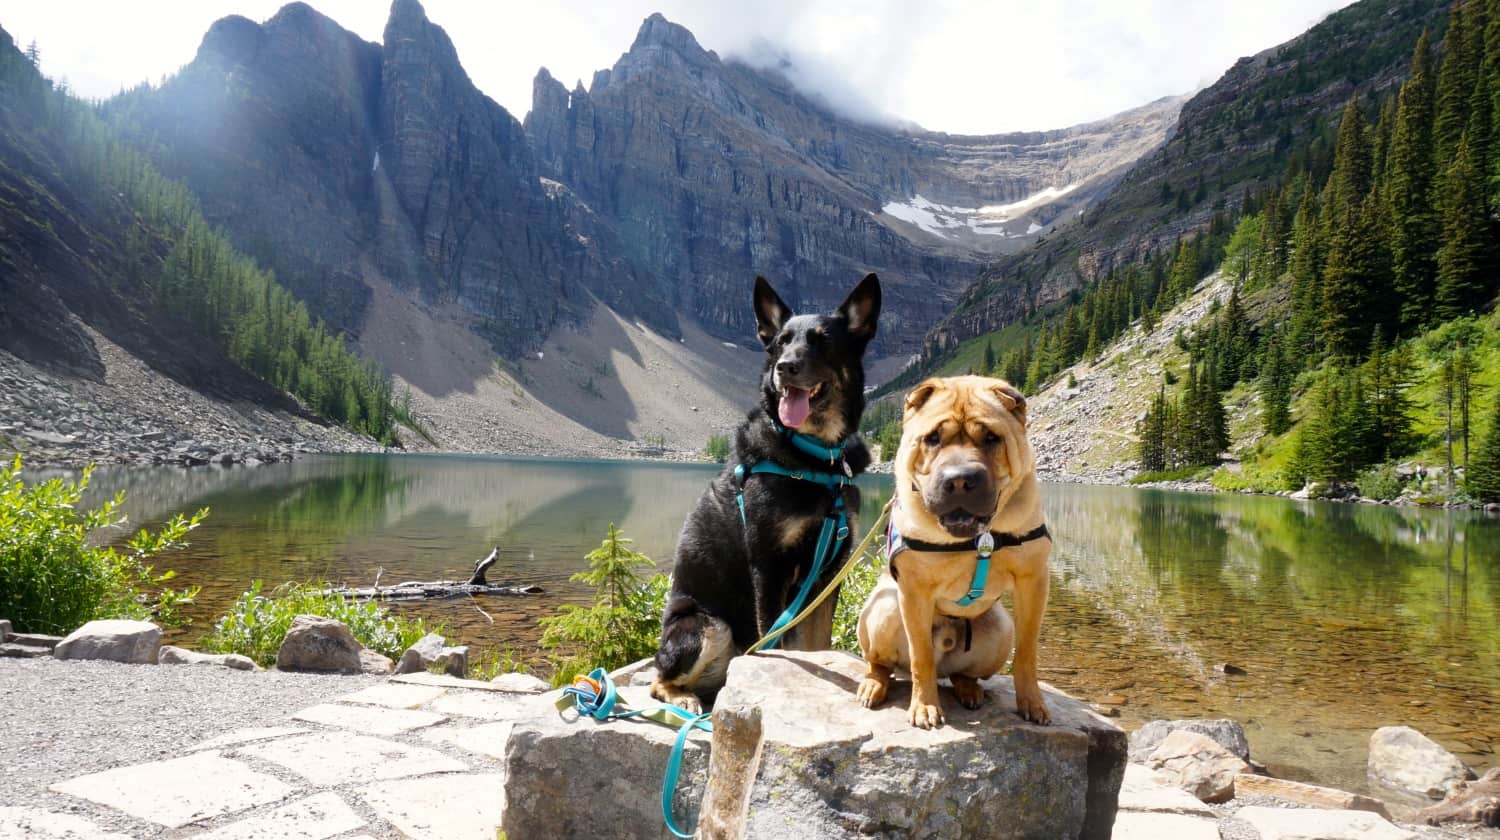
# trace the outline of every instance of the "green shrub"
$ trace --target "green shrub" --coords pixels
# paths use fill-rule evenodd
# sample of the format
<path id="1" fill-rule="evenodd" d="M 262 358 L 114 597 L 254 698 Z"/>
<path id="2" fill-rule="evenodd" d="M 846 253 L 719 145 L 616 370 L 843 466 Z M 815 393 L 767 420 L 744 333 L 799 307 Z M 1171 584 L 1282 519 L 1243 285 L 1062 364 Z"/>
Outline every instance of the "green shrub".
<path id="1" fill-rule="evenodd" d="M 172 571 L 156 572 L 149 561 L 162 553 L 185 544 L 185 536 L 209 514 L 204 508 L 188 519 L 179 514 L 154 534 L 142 529 L 129 540 L 123 553 L 112 547 L 95 548 L 85 545 L 90 535 L 101 528 L 117 526 L 126 521 L 118 511 L 124 500 L 123 491 L 93 510 L 81 511 L 77 506 L 93 474 L 90 466 L 76 482 L 59 478 L 27 486 L 20 478 L 22 460 L 18 454 L 9 468 L 0 468 L 0 614 L 10 619 L 18 632 L 64 634 L 91 620 L 117 618 L 150 619 L 166 627 L 188 623 L 177 609 L 197 595 L 198 587 L 175 591 L 162 585 L 176 577 Z"/>
<path id="2" fill-rule="evenodd" d="M 839 593 L 834 615 L 832 645 L 834 649 L 860 654 L 857 632 L 858 620 L 865 602 L 880 576 L 883 564 L 878 554 L 866 552 L 846 578 Z"/>
<path id="3" fill-rule="evenodd" d="M 552 653 L 553 685 L 566 685 L 576 676 L 598 667 L 612 670 L 653 654 L 656 650 L 669 584 L 664 575 L 642 576 L 638 571 L 655 566 L 651 559 L 627 547 L 632 541 L 619 533 L 612 522 L 601 546 L 585 556 L 590 565 L 589 571 L 577 573 L 570 580 L 595 586 L 595 603 L 589 608 L 572 605 L 560 606 L 558 615 L 540 619 L 543 630 L 539 646 Z"/>
<path id="4" fill-rule="evenodd" d="M 1355 483 L 1359 493 L 1363 497 L 1380 500 L 1392 500 L 1400 496 L 1404 485 L 1392 464 L 1379 464 L 1358 474 Z"/>
<path id="5" fill-rule="evenodd" d="M 730 452 L 730 442 L 727 434 L 715 434 L 710 436 L 705 448 L 705 454 L 716 463 L 726 463 Z"/>
<path id="6" fill-rule="evenodd" d="M 498 676 L 511 673 L 533 674 L 532 664 L 518 651 L 510 647 L 504 647 L 500 649 L 482 652 L 469 663 L 469 679 L 488 681 Z"/>
<path id="7" fill-rule="evenodd" d="M 277 588 L 268 596 L 263 594 L 263 582 L 258 580 L 238 597 L 228 613 L 217 620 L 214 633 L 202 645 L 210 652 L 242 654 L 265 666 L 274 664 L 278 650 L 296 616 L 308 613 L 336 620 L 348 626 L 357 640 L 366 647 L 392 659 L 398 659 L 405 650 L 433 629 L 424 620 L 406 618 L 372 601 L 361 602 L 341 595 L 323 592 L 329 587 L 323 583 L 289 583 Z"/>

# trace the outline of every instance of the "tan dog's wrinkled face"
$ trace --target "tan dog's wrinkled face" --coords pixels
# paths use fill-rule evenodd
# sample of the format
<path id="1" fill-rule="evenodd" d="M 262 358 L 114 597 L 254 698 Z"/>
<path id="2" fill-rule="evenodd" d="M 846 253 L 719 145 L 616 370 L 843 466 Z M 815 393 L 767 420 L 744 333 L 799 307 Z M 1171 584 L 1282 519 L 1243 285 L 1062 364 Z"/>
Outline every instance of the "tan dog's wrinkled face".
<path id="1" fill-rule="evenodd" d="M 1003 380 L 974 376 L 926 380 L 907 395 L 897 467 L 898 491 L 919 525 L 925 518 L 955 538 L 968 539 L 986 531 L 1021 477 L 1033 470 L 1032 453 L 1025 435 L 1025 400 L 1017 390 Z"/>

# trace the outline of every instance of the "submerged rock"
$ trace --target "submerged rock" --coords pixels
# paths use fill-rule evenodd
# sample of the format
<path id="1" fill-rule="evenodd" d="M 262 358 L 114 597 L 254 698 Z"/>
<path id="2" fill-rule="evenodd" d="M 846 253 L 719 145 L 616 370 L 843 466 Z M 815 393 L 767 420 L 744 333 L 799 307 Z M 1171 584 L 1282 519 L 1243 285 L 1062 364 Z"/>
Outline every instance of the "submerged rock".
<path id="1" fill-rule="evenodd" d="M 1456 789 L 1461 782 L 1474 778 L 1473 772 L 1451 753 L 1415 729 L 1405 726 L 1381 727 L 1371 736 L 1366 774 L 1371 782 L 1396 792 L 1433 800 L 1442 800 Z"/>
<path id="2" fill-rule="evenodd" d="M 1129 761 L 1142 763 L 1162 742 L 1171 733 L 1180 730 L 1194 732 L 1207 736 L 1244 761 L 1250 761 L 1249 745 L 1243 727 L 1239 722 L 1229 719 L 1183 719 L 1179 720 L 1153 720 L 1129 735 Z"/>

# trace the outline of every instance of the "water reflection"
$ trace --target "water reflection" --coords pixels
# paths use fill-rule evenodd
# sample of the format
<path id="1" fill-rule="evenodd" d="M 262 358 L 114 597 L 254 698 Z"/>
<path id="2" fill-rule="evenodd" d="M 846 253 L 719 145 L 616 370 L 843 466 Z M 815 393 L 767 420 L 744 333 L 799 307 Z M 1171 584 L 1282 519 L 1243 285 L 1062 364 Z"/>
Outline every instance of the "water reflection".
<path id="1" fill-rule="evenodd" d="M 1376 725 L 1416 725 L 1480 767 L 1491 763 L 1500 728 L 1500 613 L 1495 520 L 1472 514 L 1298 502 L 1257 497 L 1192 495 L 1127 489 L 1049 486 L 1046 505 L 1057 539 L 1054 565 L 1059 584 L 1044 634 L 1044 663 L 1056 665 L 1056 682 L 1087 698 L 1120 700 L 1127 723 L 1159 716 L 1228 716 L 1247 722 L 1253 748 L 1283 774 L 1360 788 L 1368 734 Z M 1228 676 L 1215 668 L 1226 662 L 1245 668 L 1246 676 Z"/>
<path id="2" fill-rule="evenodd" d="M 1255 755 L 1281 774 L 1360 789 L 1368 734 L 1376 725 L 1409 724 L 1424 730 L 1478 768 L 1494 764 L 1500 724 L 1500 521 L 1475 514 L 1051 484 L 1043 493 L 1055 541 L 1053 596 L 1041 642 L 1044 678 L 1081 698 L 1117 703 L 1127 725 L 1158 717 L 1231 716 L 1246 723 Z M 383 581 L 465 577 L 474 559 L 499 544 L 501 557 L 490 579 L 541 584 L 545 597 L 464 599 L 410 607 L 446 624 L 454 637 L 483 646 L 534 647 L 537 617 L 590 594 L 568 580 L 613 521 L 666 570 L 682 520 L 714 471 L 704 466 L 423 456 L 320 458 L 247 470 L 165 470 L 100 472 L 96 491 L 129 490 L 128 509 L 137 522 L 150 525 L 172 512 L 210 505 L 214 511 L 187 551 L 170 560 L 185 582 L 204 586 L 196 627 L 179 637 L 189 641 L 255 577 L 270 583 L 316 578 L 364 584 L 380 571 Z M 891 493 L 889 477 L 865 477 L 862 523 L 870 522 Z M 1233 677 L 1215 668 L 1227 662 L 1247 670 Z"/>

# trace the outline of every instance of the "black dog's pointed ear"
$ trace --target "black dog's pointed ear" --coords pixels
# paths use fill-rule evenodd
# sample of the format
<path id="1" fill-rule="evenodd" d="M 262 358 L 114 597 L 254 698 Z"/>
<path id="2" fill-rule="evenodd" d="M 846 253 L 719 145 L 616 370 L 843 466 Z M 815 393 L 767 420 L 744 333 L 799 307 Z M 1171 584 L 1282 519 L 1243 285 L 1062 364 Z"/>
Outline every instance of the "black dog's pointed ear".
<path id="1" fill-rule="evenodd" d="M 881 303 L 881 291 L 877 275 L 870 272 L 851 292 L 838 311 L 848 322 L 850 332 L 856 336 L 868 340 L 875 336 Z"/>
<path id="2" fill-rule="evenodd" d="M 768 347 L 792 314 L 790 309 L 763 277 L 756 276 L 753 299 L 757 323 L 757 333 L 763 344 Z"/>

